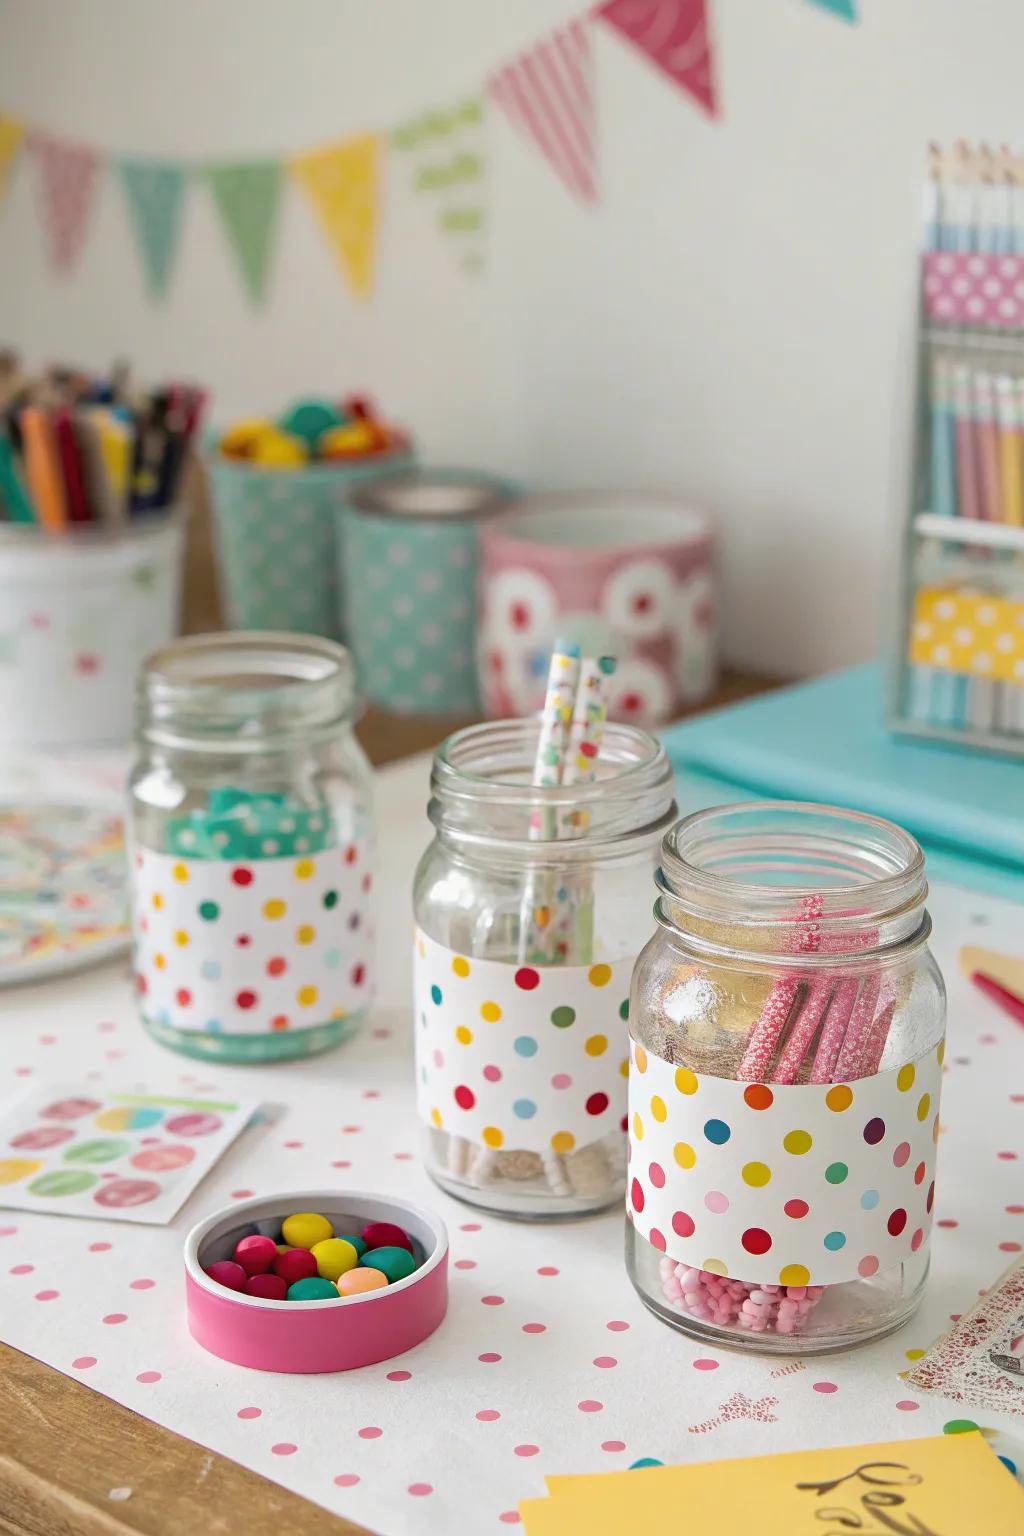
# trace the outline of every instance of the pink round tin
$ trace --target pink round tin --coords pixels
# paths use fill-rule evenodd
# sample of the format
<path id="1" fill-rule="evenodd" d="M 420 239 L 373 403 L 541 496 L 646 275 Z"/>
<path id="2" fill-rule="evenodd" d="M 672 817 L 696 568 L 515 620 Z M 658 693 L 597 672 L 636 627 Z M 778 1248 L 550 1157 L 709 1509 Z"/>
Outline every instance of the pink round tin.
<path id="1" fill-rule="evenodd" d="M 224 1360 L 261 1370 L 289 1373 L 322 1373 L 358 1368 L 400 1355 L 426 1339 L 441 1323 L 447 1308 L 448 1237 L 442 1221 L 427 1210 L 390 1197 L 365 1193 L 316 1190 L 284 1193 L 251 1199 L 217 1211 L 193 1228 L 186 1239 L 184 1255 L 188 1326 L 193 1337 L 202 1347 Z M 421 1263 L 413 1274 L 380 1290 L 338 1300 L 276 1302 L 234 1292 L 209 1279 L 203 1271 L 210 1263 L 231 1257 L 238 1238 L 258 1231 L 276 1237 L 285 1216 L 302 1211 L 314 1211 L 327 1217 L 338 1233 L 359 1230 L 371 1221 L 391 1222 L 403 1228 L 414 1242 Z"/>
<path id="2" fill-rule="evenodd" d="M 656 726 L 710 695 L 717 679 L 716 594 L 713 528 L 705 515 L 669 494 L 625 491 L 530 496 L 488 521 L 481 530 L 479 662 L 482 694 L 488 715 L 499 717 L 528 715 L 541 708 L 551 646 L 562 635 L 592 654 L 614 654 L 619 660 L 608 698 L 610 716 L 644 727 Z"/>

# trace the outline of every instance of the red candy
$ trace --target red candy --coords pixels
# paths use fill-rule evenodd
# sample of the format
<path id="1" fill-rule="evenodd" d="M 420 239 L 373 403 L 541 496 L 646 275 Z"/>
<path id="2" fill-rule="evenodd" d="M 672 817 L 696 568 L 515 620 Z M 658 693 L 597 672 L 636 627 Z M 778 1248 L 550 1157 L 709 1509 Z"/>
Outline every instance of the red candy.
<path id="1" fill-rule="evenodd" d="M 242 1238 L 237 1244 L 234 1251 L 234 1259 L 245 1271 L 248 1276 L 262 1275 L 271 1270 L 278 1256 L 276 1243 L 270 1237 L 259 1235 L 253 1235 Z"/>
<path id="2" fill-rule="evenodd" d="M 246 1293 L 251 1296 L 278 1301 L 283 1301 L 287 1298 L 288 1283 L 283 1277 L 272 1273 L 258 1273 L 249 1277 L 246 1287 Z"/>
<path id="3" fill-rule="evenodd" d="M 394 1224 L 386 1222 L 374 1222 L 367 1225 L 362 1231 L 361 1236 L 369 1250 L 385 1247 L 400 1247 L 413 1254 L 413 1246 L 411 1240 L 401 1228 Z"/>
<path id="4" fill-rule="evenodd" d="M 241 1265 L 232 1261 L 226 1260 L 215 1262 L 207 1267 L 205 1271 L 208 1277 L 220 1284 L 234 1291 L 245 1292 L 247 1285 L 248 1277 Z"/>
<path id="5" fill-rule="evenodd" d="M 313 1277 L 318 1274 L 318 1263 L 309 1250 L 294 1248 L 277 1255 L 273 1268 L 275 1275 L 282 1277 L 289 1286 L 301 1279 Z"/>

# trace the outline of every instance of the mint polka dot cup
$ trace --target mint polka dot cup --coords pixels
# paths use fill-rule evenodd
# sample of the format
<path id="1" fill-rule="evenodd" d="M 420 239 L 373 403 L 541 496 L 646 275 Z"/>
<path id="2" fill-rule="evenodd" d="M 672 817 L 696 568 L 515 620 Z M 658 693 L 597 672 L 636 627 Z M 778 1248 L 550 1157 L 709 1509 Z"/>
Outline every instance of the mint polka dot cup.
<path id="1" fill-rule="evenodd" d="M 132 777 L 132 839 L 131 892 L 137 997 L 144 1027 L 153 1038 L 188 1055 L 232 1061 L 268 1061 L 313 1054 L 339 1044 L 357 1029 L 372 1000 L 374 975 L 373 844 L 369 766 L 352 732 L 354 692 L 350 657 L 330 640 L 244 632 L 189 638 L 148 658 L 139 684 L 139 757 Z"/>
<path id="2" fill-rule="evenodd" d="M 831 1350 L 883 1336 L 905 1323 L 921 1301 L 928 1270 L 945 1026 L 944 986 L 930 954 L 923 853 L 911 837 L 890 822 L 829 806 L 754 802 L 704 811 L 679 823 L 665 838 L 656 882 L 658 930 L 638 958 L 630 993 L 627 1231 L 627 1270 L 642 1300 L 658 1317 L 701 1341 L 781 1354 Z"/>

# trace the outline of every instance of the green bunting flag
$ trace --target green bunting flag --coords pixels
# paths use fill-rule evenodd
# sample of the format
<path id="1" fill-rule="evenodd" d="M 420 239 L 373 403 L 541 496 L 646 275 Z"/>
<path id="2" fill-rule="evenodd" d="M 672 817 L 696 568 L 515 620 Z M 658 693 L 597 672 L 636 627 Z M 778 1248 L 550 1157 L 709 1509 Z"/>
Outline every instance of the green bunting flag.
<path id="1" fill-rule="evenodd" d="M 469 272 L 479 272 L 484 264 L 484 241 L 486 229 L 486 159 L 483 144 L 485 112 L 483 99 L 473 96 L 447 108 L 426 111 L 392 131 L 391 146 L 408 164 L 412 186 L 432 210 L 437 229 L 446 237 L 461 266 Z"/>
<path id="2" fill-rule="evenodd" d="M 128 211 L 151 297 L 160 298 L 166 293 L 178 243 L 187 171 L 180 164 L 140 159 L 123 159 L 118 163 Z"/>
<path id="3" fill-rule="evenodd" d="M 206 173 L 215 203 L 250 297 L 257 304 L 263 300 L 270 255 L 279 207 L 283 163 L 277 159 L 246 162 L 224 162 L 207 166 Z"/>

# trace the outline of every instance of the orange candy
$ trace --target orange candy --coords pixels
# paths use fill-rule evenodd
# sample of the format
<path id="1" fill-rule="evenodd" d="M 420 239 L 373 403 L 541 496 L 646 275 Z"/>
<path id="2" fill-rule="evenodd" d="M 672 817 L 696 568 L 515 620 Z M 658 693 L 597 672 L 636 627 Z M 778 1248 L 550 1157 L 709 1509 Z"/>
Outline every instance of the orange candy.
<path id="1" fill-rule="evenodd" d="M 356 1295 L 387 1287 L 388 1283 L 387 1277 L 382 1272 L 371 1267 L 358 1267 L 341 1274 L 336 1283 L 339 1294 L 343 1297 Z"/>

